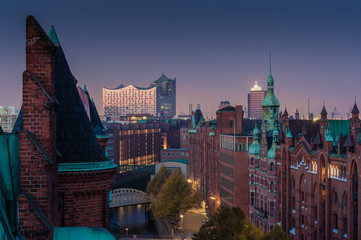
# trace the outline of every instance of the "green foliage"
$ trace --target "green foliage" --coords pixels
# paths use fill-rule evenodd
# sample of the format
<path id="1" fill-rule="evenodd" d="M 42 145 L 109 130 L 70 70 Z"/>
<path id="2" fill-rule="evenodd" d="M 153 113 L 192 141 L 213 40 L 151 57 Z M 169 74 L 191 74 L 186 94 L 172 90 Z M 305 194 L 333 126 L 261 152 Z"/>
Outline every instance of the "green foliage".
<path id="1" fill-rule="evenodd" d="M 162 188 L 163 185 L 167 180 L 171 174 L 171 170 L 167 169 L 163 164 L 160 169 L 157 173 L 148 184 L 147 187 L 147 194 L 154 198 L 157 197 Z"/>
<path id="2" fill-rule="evenodd" d="M 215 239 L 220 240 L 285 240 L 287 239 L 285 234 L 278 225 L 274 227 L 270 234 L 263 233 L 261 229 L 256 227 L 250 222 L 245 222 L 245 216 L 243 212 L 240 208 L 226 208 L 221 206 L 217 209 L 217 213 L 211 217 L 207 223 L 202 226 L 198 232 L 194 235 L 193 240 L 211 240 Z"/>
<path id="3" fill-rule="evenodd" d="M 151 203 L 150 207 L 155 217 L 159 219 L 163 219 L 169 222 L 173 227 L 173 228 L 177 228 L 180 219 L 180 215 L 185 213 L 188 210 L 198 205 L 199 201 L 199 194 L 193 193 L 190 184 L 186 180 L 183 174 L 180 169 L 176 169 L 170 177 L 166 181 L 162 187 L 161 190 L 155 199 L 156 200 Z"/>

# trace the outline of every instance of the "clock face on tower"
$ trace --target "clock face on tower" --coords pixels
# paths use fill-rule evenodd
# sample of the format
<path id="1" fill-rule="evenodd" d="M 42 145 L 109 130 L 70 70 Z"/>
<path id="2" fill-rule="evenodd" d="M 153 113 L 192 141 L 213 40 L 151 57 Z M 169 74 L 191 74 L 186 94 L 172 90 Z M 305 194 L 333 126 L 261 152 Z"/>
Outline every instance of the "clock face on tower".
<path id="1" fill-rule="evenodd" d="M 266 115 L 267 114 L 269 113 L 269 109 L 266 108 L 265 111 Z"/>

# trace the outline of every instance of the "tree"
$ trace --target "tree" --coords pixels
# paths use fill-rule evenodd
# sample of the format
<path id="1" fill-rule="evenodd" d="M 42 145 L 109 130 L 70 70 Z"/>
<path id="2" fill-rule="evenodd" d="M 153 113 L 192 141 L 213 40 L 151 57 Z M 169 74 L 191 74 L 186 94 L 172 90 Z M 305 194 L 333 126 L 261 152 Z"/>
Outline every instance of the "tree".
<path id="1" fill-rule="evenodd" d="M 217 210 L 217 213 L 212 216 L 209 221 L 201 227 L 198 233 L 196 233 L 193 239 L 199 240 L 218 239 L 222 240 L 223 239 L 231 240 L 232 239 L 241 239 L 238 238 L 241 234 L 245 224 L 245 216 L 243 212 L 240 208 L 226 208 L 221 205 Z"/>
<path id="2" fill-rule="evenodd" d="M 263 233 L 261 229 L 256 227 L 250 222 L 245 222 L 245 216 L 243 212 L 240 208 L 226 208 L 221 205 L 217 210 L 216 214 L 213 215 L 206 224 L 203 225 L 198 232 L 194 235 L 193 240 L 211 240 L 215 239 L 220 240 L 285 240 L 287 239 L 285 234 L 278 225 L 274 227 L 270 234 Z"/>
<path id="3" fill-rule="evenodd" d="M 156 218 L 165 220 L 169 222 L 175 230 L 177 227 L 180 219 L 180 215 L 183 214 L 190 209 L 197 206 L 199 203 L 199 194 L 193 192 L 191 186 L 186 180 L 183 174 L 180 169 L 176 169 L 166 181 L 162 187 L 154 202 L 151 203 L 150 207 L 153 213 Z"/>
<path id="4" fill-rule="evenodd" d="M 156 198 L 161 190 L 163 185 L 167 180 L 171 174 L 171 170 L 167 169 L 163 164 L 160 169 L 157 173 L 151 180 L 148 184 L 147 187 L 147 192 L 151 197 Z"/>

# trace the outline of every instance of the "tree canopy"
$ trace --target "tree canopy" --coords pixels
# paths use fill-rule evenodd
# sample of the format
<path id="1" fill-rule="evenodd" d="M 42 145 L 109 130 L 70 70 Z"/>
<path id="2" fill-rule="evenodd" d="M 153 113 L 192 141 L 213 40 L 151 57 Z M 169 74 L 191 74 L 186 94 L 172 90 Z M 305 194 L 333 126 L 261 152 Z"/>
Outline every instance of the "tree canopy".
<path id="1" fill-rule="evenodd" d="M 160 169 L 157 173 L 151 180 L 148 184 L 147 187 L 147 194 L 154 198 L 158 195 L 162 188 L 162 187 L 167 180 L 171 174 L 171 170 L 167 169 L 163 164 Z"/>
<path id="2" fill-rule="evenodd" d="M 221 205 L 217 210 L 217 213 L 212 216 L 200 229 L 193 237 L 194 240 L 211 240 L 215 239 L 220 240 L 285 240 L 287 239 L 285 234 L 277 224 L 273 229 L 270 234 L 263 233 L 261 229 L 254 226 L 252 223 L 245 221 L 245 216 L 243 212 L 240 208 L 226 208 Z"/>
<path id="3" fill-rule="evenodd" d="M 199 201 L 199 194 L 193 192 L 191 186 L 186 180 L 184 175 L 180 169 L 176 169 L 169 177 L 165 182 L 161 189 L 159 193 L 151 204 L 150 207 L 155 217 L 159 219 L 163 219 L 168 221 L 173 227 L 173 228 L 177 228 L 180 219 L 180 215 L 183 214 L 190 209 L 198 205 Z"/>

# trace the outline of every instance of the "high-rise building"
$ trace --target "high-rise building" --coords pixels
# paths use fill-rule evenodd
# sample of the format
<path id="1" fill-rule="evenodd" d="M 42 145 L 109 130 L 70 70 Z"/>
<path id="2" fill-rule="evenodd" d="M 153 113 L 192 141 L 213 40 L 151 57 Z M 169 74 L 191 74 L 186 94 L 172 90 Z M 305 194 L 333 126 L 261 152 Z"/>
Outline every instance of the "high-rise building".
<path id="1" fill-rule="evenodd" d="M 131 114 L 142 114 L 147 113 L 156 116 L 173 117 L 176 113 L 176 79 L 170 79 L 163 74 L 160 78 L 152 83 L 146 88 L 137 87 L 131 84 L 126 86 L 121 85 L 113 89 L 103 88 L 103 104 L 104 114 L 107 116 L 125 116 Z"/>
<path id="2" fill-rule="evenodd" d="M 3 131 L 6 132 L 11 132 L 12 129 L 16 121 L 17 116 L 17 112 L 14 106 L 0 106 L 0 126 L 1 126 Z"/>
<path id="3" fill-rule="evenodd" d="M 262 87 L 258 85 L 258 83 L 259 82 L 255 81 L 255 85 L 252 87 L 250 92 L 248 95 L 248 118 L 255 119 L 261 119 L 262 117 L 262 102 L 264 99 L 267 93 L 267 91 L 262 90 Z"/>

